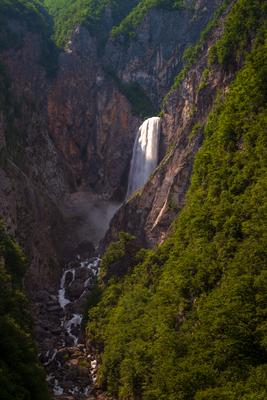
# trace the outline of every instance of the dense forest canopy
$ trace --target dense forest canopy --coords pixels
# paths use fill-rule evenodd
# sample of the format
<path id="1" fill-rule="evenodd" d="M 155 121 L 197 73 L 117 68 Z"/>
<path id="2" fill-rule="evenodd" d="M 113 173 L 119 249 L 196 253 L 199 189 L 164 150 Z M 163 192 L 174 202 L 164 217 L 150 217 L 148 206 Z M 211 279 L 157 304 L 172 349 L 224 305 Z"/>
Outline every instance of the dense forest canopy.
<path id="1" fill-rule="evenodd" d="M 220 63 L 226 69 L 246 58 L 245 62 L 225 97 L 218 93 L 218 99 L 205 127 L 205 139 L 195 161 L 191 185 L 186 200 L 186 205 L 174 224 L 172 234 L 166 242 L 155 250 L 143 250 L 137 253 L 133 270 L 122 279 L 112 278 L 108 284 L 100 283 L 91 300 L 92 305 L 89 311 L 88 336 L 93 346 L 98 349 L 101 362 L 99 378 L 100 384 L 120 399 L 175 400 L 231 399 L 264 400 L 267 394 L 267 371 L 266 282 L 267 204 L 266 101 L 267 77 L 266 6 L 260 1 L 238 0 L 227 19 L 223 36 L 210 52 L 210 66 Z M 119 243 L 111 245 L 103 259 L 102 273 L 105 282 L 105 272 L 111 264 L 124 258 L 129 236 L 121 235 Z"/>
<path id="2" fill-rule="evenodd" d="M 29 311 L 29 304 L 23 290 L 23 279 L 27 266 L 25 257 L 19 247 L 6 232 L 0 221 L 0 352 L 1 356 L 0 363 L 0 398 L 4 400 L 19 400 L 23 399 L 32 400 L 49 400 L 48 391 L 45 382 L 45 374 L 37 358 L 37 350 L 32 335 L 32 323 Z"/>
<path id="3" fill-rule="evenodd" d="M 67 0 L 44 0 L 45 5 L 53 17 L 55 25 L 55 40 L 58 45 L 63 45 L 70 36 L 74 28 L 78 24 L 83 24 L 92 32 L 102 36 L 106 36 L 110 33 L 114 36 L 121 34 L 126 34 L 133 35 L 136 28 L 142 21 L 147 12 L 151 9 L 157 7 L 174 10 L 183 7 L 193 7 L 194 0 L 102 0 L 79 0 L 75 1 Z M 106 13 L 107 21 L 103 20 Z"/>

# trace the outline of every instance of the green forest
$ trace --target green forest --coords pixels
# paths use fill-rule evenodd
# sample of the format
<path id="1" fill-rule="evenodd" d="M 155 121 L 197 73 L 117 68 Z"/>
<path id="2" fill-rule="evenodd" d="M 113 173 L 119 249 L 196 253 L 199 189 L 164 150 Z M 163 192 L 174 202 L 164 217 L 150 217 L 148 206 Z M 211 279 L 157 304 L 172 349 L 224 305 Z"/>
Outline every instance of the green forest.
<path id="1" fill-rule="evenodd" d="M 27 266 L 26 260 L 20 248 L 5 231 L 1 222 L 0 224 L 0 352 L 1 356 L 0 363 L 0 398 L 4 400 L 46 400 L 50 399 L 45 382 L 45 374 L 43 369 L 39 363 L 37 356 L 37 349 L 32 336 L 32 323 L 29 310 L 29 304 L 23 290 L 23 278 L 25 274 Z"/>
<path id="2" fill-rule="evenodd" d="M 86 312 L 86 337 L 99 362 L 97 385 L 118 400 L 267 400 L 267 133 L 267 3 L 262 0 L 236 0 L 225 18 L 223 32 L 214 45 L 209 48 L 207 65 L 198 88 L 198 96 L 205 87 L 207 77 L 215 67 L 234 77 L 226 93 L 217 92 L 216 101 L 203 128 L 203 143 L 195 159 L 191 181 L 184 207 L 173 223 L 170 235 L 164 243 L 153 249 L 140 248 L 138 240 L 126 232 L 121 232 L 118 241 L 111 243 L 102 257 L 99 281 L 89 297 Z M 191 0 L 0 0 L 0 55 L 12 48 L 18 50 L 23 43 L 23 36 L 8 24 L 9 19 L 22 22 L 31 31 L 40 34 L 42 46 L 40 61 L 50 78 L 56 74 L 58 56 L 77 24 L 81 24 L 97 37 L 98 45 L 103 46 L 108 38 L 130 40 L 135 37 L 136 29 L 151 9 L 190 10 L 197 1 Z M 44 371 L 38 360 L 36 345 L 33 338 L 33 323 L 30 316 L 30 305 L 24 290 L 24 279 L 27 268 L 27 261 L 20 247 L 0 223 L 0 400 L 50 400 Z M 19 133 L 14 123 L 15 99 L 10 96 L 12 82 L 0 59 L 0 116 L 5 116 L 8 136 L 5 145 L 18 164 L 21 148 L 17 147 Z M 206 40 L 220 18 L 227 10 L 231 1 L 225 0 L 201 35 L 199 42 L 185 50 L 182 62 L 184 66 L 162 104 L 163 117 L 170 96 L 174 91 L 182 95 L 181 84 L 205 47 Z M 134 115 L 144 117 L 158 112 L 152 106 L 149 99 L 137 83 L 123 83 L 116 77 L 116 71 L 106 71 L 122 94 L 126 96 L 132 105 Z M 3 152 L 0 148 L 0 166 L 6 162 Z M 103 18 L 108 7 L 110 18 Z M 116 277 L 116 267 L 121 271 Z"/>
<path id="3" fill-rule="evenodd" d="M 54 26 L 54 39 L 58 46 L 63 46 L 69 38 L 74 28 L 77 24 L 81 24 L 87 27 L 92 33 L 97 34 L 105 40 L 112 26 L 106 26 L 102 23 L 101 18 L 107 6 L 111 7 L 114 24 L 118 23 L 138 2 L 138 0 L 132 0 L 128 1 L 122 0 L 79 0 L 75 1 L 67 0 L 60 0 L 56 1 L 50 0 L 44 0 L 44 3 L 49 12 L 53 16 Z"/>
<path id="4" fill-rule="evenodd" d="M 157 7 L 165 9 L 178 9 L 182 7 L 191 7 L 194 1 L 186 0 L 96 0 L 79 0 L 75 1 L 69 0 L 44 0 L 45 5 L 54 19 L 55 29 L 55 40 L 58 45 L 62 46 L 70 36 L 76 24 L 81 24 L 85 26 L 92 32 L 105 39 L 110 34 L 114 37 L 119 34 L 126 34 L 132 36 L 136 28 L 142 21 L 147 12 L 151 9 Z M 110 25 L 104 26 L 102 17 L 107 7 L 110 8 L 112 15 L 112 21 Z"/>
<path id="5" fill-rule="evenodd" d="M 121 233 L 119 241 L 109 247 L 102 261 L 102 278 L 90 301 L 87 335 L 93 348 L 98 352 L 100 363 L 99 384 L 120 399 L 169 400 L 264 400 L 267 396 L 267 326 L 266 322 L 267 310 L 267 247 L 267 135 L 266 101 L 267 97 L 267 48 L 265 23 L 266 19 L 266 3 L 238 0 L 228 17 L 223 35 L 211 51 L 210 68 L 219 62 L 225 70 L 235 63 L 244 63 L 225 97 L 218 93 L 216 104 L 209 117 L 204 130 L 204 142 L 196 158 L 191 183 L 184 208 L 173 225 L 172 232 L 167 241 L 154 250 L 141 250 L 131 257 L 132 268 L 123 278 L 109 277 L 108 281 L 104 278 L 114 263 L 126 263 L 132 237 Z"/>

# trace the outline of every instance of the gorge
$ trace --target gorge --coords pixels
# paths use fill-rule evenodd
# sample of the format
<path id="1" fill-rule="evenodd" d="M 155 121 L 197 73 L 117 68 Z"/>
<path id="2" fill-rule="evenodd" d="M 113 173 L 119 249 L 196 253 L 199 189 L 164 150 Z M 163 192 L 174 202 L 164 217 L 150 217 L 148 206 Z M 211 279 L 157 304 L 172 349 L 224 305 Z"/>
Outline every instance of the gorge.
<path id="1" fill-rule="evenodd" d="M 266 6 L 263 1 L 235 0 L 0 0 L 0 400 L 265 400 L 267 395 L 266 296 L 267 157 L 266 152 Z"/>

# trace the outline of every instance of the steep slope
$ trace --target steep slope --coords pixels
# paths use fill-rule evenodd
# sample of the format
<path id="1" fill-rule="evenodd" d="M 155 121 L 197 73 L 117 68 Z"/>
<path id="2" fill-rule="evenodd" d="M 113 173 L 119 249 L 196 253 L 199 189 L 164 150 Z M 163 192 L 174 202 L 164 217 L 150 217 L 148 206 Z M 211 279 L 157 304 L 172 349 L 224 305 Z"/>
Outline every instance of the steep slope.
<path id="1" fill-rule="evenodd" d="M 195 156 L 204 139 L 204 150 L 210 145 L 206 123 L 217 97 L 222 99 L 222 106 L 215 113 L 219 120 L 238 119 L 230 113 L 230 105 L 237 109 L 247 88 L 258 98 L 258 109 L 250 110 L 251 96 L 245 104 L 245 111 L 259 127 L 259 135 L 264 121 L 260 120 L 259 110 L 263 105 L 259 85 L 263 62 L 260 34 L 253 54 L 259 69 L 249 60 L 239 78 L 231 86 L 249 51 L 265 16 L 266 8 L 261 2 L 208 0 L 188 1 L 146 0 L 136 1 L 108 0 L 72 1 L 68 0 L 46 1 L 50 16 L 39 0 L 0 0 L 0 55 L 1 59 L 0 82 L 0 214 L 29 257 L 30 265 L 24 282 L 32 301 L 37 333 L 44 361 L 52 357 L 56 368 L 61 356 L 71 354 L 71 360 L 60 360 L 69 367 L 80 358 L 82 352 L 64 350 L 54 358 L 54 351 L 64 335 L 64 347 L 73 345 L 73 337 L 60 328 L 62 313 L 57 296 L 63 267 L 66 261 L 81 251 L 91 255 L 94 251 L 88 242 L 87 230 L 79 237 L 73 227 L 88 215 L 72 213 L 76 201 L 76 208 L 80 208 L 82 197 L 88 203 L 85 214 L 94 203 L 112 199 L 122 201 L 126 191 L 130 160 L 137 128 L 145 117 L 158 113 L 163 98 L 170 89 L 161 114 L 163 127 L 160 149 L 161 163 L 144 189 L 135 195 L 118 213 L 106 238 L 105 244 L 117 237 L 121 229 L 137 236 L 135 242 L 130 235 L 120 235 L 121 241 L 113 246 L 104 259 L 102 270 L 104 283 L 120 274 L 122 281 L 106 289 L 93 317 L 90 328 L 93 350 L 96 344 L 101 353 L 105 349 L 100 377 L 102 386 L 121 398 L 176 399 L 175 385 L 180 388 L 180 398 L 219 397 L 226 380 L 218 365 L 218 375 L 197 370 L 191 375 L 175 378 L 177 368 L 184 371 L 201 362 L 200 355 L 193 356 L 194 346 L 188 338 L 188 330 L 177 339 L 176 332 L 186 315 L 191 331 L 199 317 L 192 301 L 207 289 L 208 296 L 220 280 L 226 262 L 236 274 L 236 266 L 228 257 L 220 259 L 219 271 L 203 267 L 217 262 L 217 247 L 231 247 L 240 229 L 235 224 L 239 210 L 225 207 L 234 222 L 225 223 L 230 232 L 229 243 L 215 243 L 210 255 L 202 254 L 194 241 L 190 242 L 191 233 L 185 225 L 192 220 L 196 225 L 188 225 L 193 232 L 199 230 L 198 207 L 194 216 L 192 204 L 198 204 L 192 193 L 198 189 L 192 188 L 180 221 L 186 220 L 165 245 L 151 254 L 135 256 L 138 248 L 161 243 L 169 234 L 172 222 L 183 208 L 192 173 Z M 264 329 L 255 309 L 257 316 L 250 333 L 256 349 L 247 341 L 256 355 L 248 354 L 243 378 L 239 373 L 240 365 L 236 365 L 236 380 L 246 382 L 249 366 L 260 365 L 258 354 L 262 337 L 253 331 Z M 190 355 L 183 366 L 169 357 L 166 361 L 161 358 L 165 344 L 164 334 L 174 340 L 174 359 L 178 358 L 176 340 L 184 340 Z M 224 222 L 220 205 L 216 209 L 210 198 L 205 217 L 214 213 L 214 227 L 206 234 L 210 241 Z M 235 125 L 229 128 L 227 140 L 231 151 L 232 132 L 249 130 L 249 138 L 244 134 L 244 140 L 250 146 L 256 141 L 249 121 L 247 126 Z M 201 169 L 203 161 L 196 165 L 207 175 L 220 160 L 214 145 L 207 161 L 208 171 Z M 237 190 L 254 189 L 250 170 L 242 183 L 237 175 Z M 189 240 L 193 255 L 199 253 L 200 261 L 189 265 L 185 248 Z M 61 376 L 70 396 L 78 368 L 74 370 L 72 378 Z M 79 294 L 84 292 L 84 282 L 80 279 L 67 289 Z M 260 277 L 252 296 L 261 297 L 262 282 Z M 169 379 L 161 380 L 161 364 L 170 372 Z M 82 369 L 84 388 L 88 387 L 88 367 Z M 151 352 L 143 345 L 143 334 L 153 344 Z M 218 201 L 222 189 L 208 186 Z M 136 271 L 124 280 L 123 275 L 139 262 Z M 250 90 L 252 84 L 243 77 L 248 75 L 255 80 L 255 91 Z M 70 321 L 77 310 L 72 307 L 65 317 Z M 168 298 L 177 295 L 173 302 L 174 311 L 168 308 Z M 225 376 L 231 375 L 231 366 L 226 359 Z M 171 287 L 172 275 L 176 265 L 180 268 Z M 182 275 L 185 283 L 177 289 L 178 276 Z M 234 101 L 231 94 L 235 87 L 240 96 Z M 157 314 L 158 309 L 169 319 L 166 323 Z M 252 161 L 254 153 L 248 151 L 243 157 Z M 264 371 L 260 368 L 255 374 L 259 382 Z M 255 176 L 262 173 L 255 161 Z M 244 386 L 248 393 L 252 390 L 248 380 Z M 244 150 L 241 138 L 237 145 L 239 151 Z M 235 12 L 225 19 L 235 2 Z M 221 167 L 228 176 L 227 162 Z M 249 232 L 249 240 L 255 241 L 254 233 Z M 201 38 L 197 47 L 187 48 Z M 244 217 L 244 227 L 250 217 L 248 213 Z M 219 132 L 223 121 L 213 129 Z M 223 395 L 226 399 L 230 389 L 226 388 Z M 252 210 L 257 208 L 252 195 Z M 251 217 L 258 219 L 257 209 Z M 232 153 L 234 166 L 238 161 Z M 145 309 L 148 316 L 141 319 Z M 264 236 L 260 227 L 259 238 Z M 212 391 L 201 394 L 202 389 Z M 52 33 L 58 47 L 51 39 Z M 246 264 L 240 254 L 241 264 Z M 117 306 L 117 296 L 122 293 Z M 213 178 L 220 182 L 220 175 Z"/>
<path id="2" fill-rule="evenodd" d="M 5 400 L 32 399 L 49 400 L 49 396 L 45 381 L 45 374 L 38 361 L 37 352 L 32 336 L 32 323 L 29 311 L 29 304 L 22 289 L 22 282 L 26 269 L 26 263 L 25 258 L 21 250 L 17 245 L 6 233 L 0 222 L 0 325 L 0 348 L 1 352 L 0 369 L 0 397 Z"/>
<path id="3" fill-rule="evenodd" d="M 197 41 L 201 33 L 221 5 L 230 2 L 224 1 L 211 1 L 203 0 L 199 1 L 141 1 L 138 5 L 117 28 L 113 29 L 105 50 L 105 62 L 110 61 L 109 67 L 124 84 L 134 84 L 138 86 L 146 93 L 156 110 L 160 109 L 162 100 L 172 85 L 174 77 L 180 72 L 184 63 L 183 56 L 185 49 Z"/>
<path id="4" fill-rule="evenodd" d="M 44 2 L 55 19 L 55 37 L 58 45 L 64 45 L 71 36 L 71 32 L 77 24 L 81 24 L 89 31 L 91 35 L 97 38 L 97 47 L 105 69 L 116 80 L 123 92 L 136 107 L 145 94 L 153 107 L 142 104 L 143 108 L 139 107 L 138 112 L 146 117 L 146 112 L 157 110 L 160 106 L 162 99 L 170 87 L 174 76 L 180 71 L 183 65 L 182 55 L 186 47 L 197 40 L 201 31 L 212 17 L 214 12 L 225 1 L 217 0 L 213 2 L 206 0 L 197 1 L 193 0 L 178 1 L 173 0 L 111 1 L 80 1 L 72 2 L 65 0 L 54 2 L 48 0 Z"/>
<path id="5" fill-rule="evenodd" d="M 238 67 L 243 65 L 225 91 L 218 90 L 217 99 L 207 121 L 203 121 L 203 143 L 195 159 L 192 177 L 184 206 L 173 225 L 169 238 L 154 250 L 141 250 L 134 255 L 133 237 L 120 234 L 120 240 L 110 246 L 103 258 L 102 267 L 102 282 L 92 298 L 87 329 L 89 346 L 97 352 L 100 361 L 99 384 L 120 399 L 197 399 L 265 399 L 267 394 L 266 379 L 266 227 L 266 178 L 267 166 L 266 143 L 266 4 L 239 0 L 234 6 L 226 22 L 223 35 L 209 51 L 210 74 L 215 73 L 221 68 L 225 71 L 226 82 Z M 176 95 L 176 91 L 168 98 L 165 110 L 177 116 Z M 162 165 L 139 196 L 139 204 L 147 204 L 145 200 Z M 199 97 L 209 93 L 209 75 L 205 73 L 206 80 L 201 87 Z M 187 131 L 187 140 L 193 140 L 198 128 L 192 131 L 193 124 Z M 177 91 L 181 95 L 191 75 L 191 70 Z M 129 221 L 133 216 L 126 213 Z M 217 73 L 218 82 L 223 81 Z"/>
<path id="6" fill-rule="evenodd" d="M 130 0 L 126 1 L 120 0 L 78 0 L 74 2 L 69 0 L 61 0 L 55 1 L 49 0 L 45 0 L 44 3 L 52 16 L 55 24 L 55 30 L 54 34 L 56 43 L 60 46 L 64 45 L 70 38 L 76 26 L 82 24 L 88 29 L 91 34 L 98 36 L 101 44 L 106 40 L 109 33 L 113 26 L 117 24 L 135 7 L 139 0 Z"/>
<path id="7" fill-rule="evenodd" d="M 163 241 L 167 234 L 173 220 L 184 204 L 185 196 L 189 185 L 195 155 L 201 145 L 203 138 L 203 129 L 219 92 L 223 96 L 227 91 L 230 83 L 243 62 L 245 53 L 252 45 L 252 38 L 258 33 L 265 19 L 261 15 L 261 9 L 256 5 L 249 6 L 245 3 L 234 8 L 232 13 L 227 17 L 231 4 L 226 9 L 224 13 L 217 20 L 213 29 L 205 34 L 206 40 L 201 39 L 199 43 L 190 49 L 185 67 L 179 74 L 163 105 L 162 118 L 162 134 L 161 153 L 162 161 L 145 187 L 134 195 L 117 213 L 105 238 L 104 245 L 117 238 L 120 231 L 124 231 L 139 237 L 148 246 L 152 246 Z M 240 23 L 239 18 L 248 21 L 248 27 Z M 219 56 L 213 55 L 217 48 Z"/>
<path id="8" fill-rule="evenodd" d="M 41 7 L 39 2 L 11 1 L 1 1 L 1 17 L 3 21 L 0 34 L 1 40 L 1 80 L 0 149 L 1 155 L 0 174 L 1 178 L 0 193 L 1 208 L 0 213 L 8 229 L 16 238 L 23 247 L 29 259 L 30 267 L 27 274 L 26 283 L 29 294 L 33 297 L 38 297 L 38 289 L 52 290 L 56 288 L 61 272 L 60 260 L 63 256 L 62 244 L 55 240 L 65 229 L 64 219 L 57 206 L 57 201 L 70 191 L 73 186 L 73 177 L 69 168 L 59 153 L 50 137 L 47 121 L 46 98 L 56 50 L 49 38 L 50 32 L 48 16 Z"/>
<path id="9" fill-rule="evenodd" d="M 131 9 L 136 16 L 136 2 L 110 2 L 97 2 L 99 8 L 94 8 L 95 2 L 89 2 L 90 7 L 84 9 L 80 2 L 61 2 L 47 3 L 55 18 L 56 32 L 62 32 L 66 42 L 69 38 L 68 32 L 74 31 L 64 50 L 59 51 L 52 42 L 50 36 L 53 29 L 52 21 L 39 1 L 1 0 L 1 14 L 3 22 L 1 26 L 1 120 L 0 127 L 1 149 L 1 214 L 10 232 L 15 233 L 29 256 L 31 266 L 29 275 L 35 284 L 54 290 L 59 281 L 60 260 L 65 257 L 65 249 L 70 247 L 70 253 L 77 243 L 61 233 L 68 231 L 61 208 L 70 193 L 82 190 L 91 191 L 105 198 L 122 200 L 125 194 L 132 149 L 137 128 L 141 123 L 140 115 L 153 113 L 158 106 L 156 86 L 140 78 L 148 73 L 156 79 L 163 81 L 166 89 L 171 86 L 175 73 L 180 69 L 182 64 L 170 72 L 168 65 L 173 65 L 173 57 L 180 59 L 186 45 L 196 39 L 220 2 L 203 1 L 185 8 L 172 10 L 174 4 L 166 2 L 147 3 L 134 27 L 136 35 L 132 38 L 121 30 L 111 37 L 110 32 L 115 25 L 121 23 Z M 155 67 L 159 46 L 169 51 L 161 57 L 160 65 L 164 72 Z M 179 24 L 168 24 L 166 32 L 165 22 L 169 18 L 184 20 L 182 32 Z M 141 60 L 144 54 L 150 53 L 154 48 L 152 57 L 136 64 L 134 60 Z M 133 75 L 128 76 L 127 67 L 139 64 Z M 117 53 L 118 59 L 111 61 L 108 57 Z M 106 27 L 104 40 L 101 35 L 102 26 Z M 68 242 L 53 240 L 62 236 Z M 185 25 L 190 22 L 190 32 L 185 30 Z M 84 25 L 74 27 L 77 21 Z M 150 65 L 151 71 L 144 71 Z M 170 36 L 173 40 L 167 45 Z M 180 51 L 173 50 L 177 45 Z M 95 28 L 101 26 L 100 32 Z M 68 17 L 62 11 L 63 7 Z M 157 30 L 151 28 L 157 25 Z"/>

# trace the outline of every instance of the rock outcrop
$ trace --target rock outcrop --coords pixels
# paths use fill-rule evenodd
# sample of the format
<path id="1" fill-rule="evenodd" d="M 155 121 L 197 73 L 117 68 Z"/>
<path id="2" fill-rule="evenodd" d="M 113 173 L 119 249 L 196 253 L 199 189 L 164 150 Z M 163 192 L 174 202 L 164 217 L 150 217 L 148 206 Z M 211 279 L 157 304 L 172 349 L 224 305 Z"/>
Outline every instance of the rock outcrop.
<path id="1" fill-rule="evenodd" d="M 206 76 L 209 49 L 216 41 L 222 32 L 224 17 L 223 15 L 218 25 L 210 35 L 200 55 L 197 63 L 192 66 L 189 72 L 177 90 L 170 95 L 165 105 L 162 119 L 161 148 L 162 159 L 158 167 L 143 189 L 136 192 L 120 209 L 111 221 L 111 225 L 102 244 L 104 248 L 113 240 L 118 239 L 118 232 L 123 231 L 132 234 L 141 239 L 144 245 L 151 247 L 165 239 L 169 231 L 172 222 L 183 206 L 191 175 L 195 156 L 201 144 L 203 135 L 203 129 L 209 113 L 213 106 L 217 95 L 220 91 L 222 97 L 234 76 L 234 72 L 225 73 L 219 65 L 210 69 Z"/>
<path id="2" fill-rule="evenodd" d="M 185 47 L 189 44 L 196 41 L 201 31 L 221 1 L 211 2 L 207 0 L 197 1 L 194 10 L 171 11 L 158 8 L 151 10 L 136 30 L 136 36 L 130 39 L 120 35 L 114 39 L 108 39 L 104 47 L 99 52 L 99 37 L 93 37 L 85 27 L 78 26 L 66 48 L 59 55 L 57 71 L 48 75 L 47 65 L 56 64 L 55 59 L 45 60 L 47 56 L 44 52 L 44 35 L 30 29 L 22 20 L 10 19 L 8 23 L 9 29 L 20 37 L 19 45 L 6 47 L 1 53 L 1 60 L 5 73 L 1 73 L 1 82 L 8 81 L 5 87 L 7 94 L 2 101 L 5 105 L 0 117 L 1 174 L 1 215 L 10 231 L 16 235 L 30 259 L 29 290 L 37 284 L 40 289 L 44 286 L 54 288 L 58 283 L 64 250 L 69 247 L 75 248 L 78 244 L 69 241 L 67 228 L 62 228 L 67 221 L 62 206 L 70 194 L 78 190 L 89 190 L 107 199 L 123 199 L 125 194 L 132 150 L 137 128 L 143 122 L 134 113 L 132 105 L 122 92 L 122 84 L 137 83 L 157 108 L 163 96 L 170 87 L 174 77 L 182 65 L 181 57 Z M 156 187 L 161 186 L 168 190 L 167 180 L 172 180 L 172 173 L 159 169 L 152 181 L 154 189 L 145 188 L 151 194 L 146 198 L 142 212 L 127 224 L 138 224 L 140 230 L 146 220 L 146 232 L 151 231 L 149 242 L 158 241 L 160 236 L 159 219 L 163 225 L 163 199 L 154 201 Z M 195 99 L 191 99 L 196 83 L 188 81 L 187 98 L 184 105 L 180 104 L 176 117 L 166 108 L 163 126 L 163 133 L 166 143 L 173 143 L 180 139 L 177 145 L 185 153 L 179 159 L 182 164 L 188 153 L 184 147 L 182 130 L 186 131 L 179 120 L 179 110 L 192 109 Z M 181 192 L 185 192 L 190 173 L 190 166 L 182 186 Z M 193 154 L 200 140 L 195 138 L 190 144 Z M 169 166 L 169 161 L 164 165 L 170 171 L 174 170 L 176 164 Z M 110 23 L 108 12 L 103 15 L 108 27 Z M 192 125 L 192 119 L 185 115 L 185 124 Z M 121 221 L 118 226 L 128 230 L 128 226 Z M 179 101 L 177 97 L 172 100 L 173 107 Z M 109 70 L 117 70 L 115 78 Z M 207 103 L 198 106 L 208 109 Z M 133 202 L 125 207 L 133 208 Z"/>
<path id="3" fill-rule="evenodd" d="M 14 29 L 21 37 L 20 45 L 14 48 L 12 46 L 1 52 L 1 84 L 5 90 L 1 94 L 0 137 L 1 160 L 0 167 L 1 180 L 0 189 L 0 214 L 9 232 L 15 236 L 27 254 L 30 264 L 26 285 L 31 298 L 39 290 L 48 290 L 52 293 L 57 288 L 64 263 L 80 243 L 88 238 L 70 238 L 73 225 L 65 211 L 65 206 L 71 193 L 76 191 L 83 184 L 87 190 L 92 190 L 107 198 L 124 196 L 124 189 L 120 189 L 122 180 L 126 189 L 127 171 L 136 128 L 140 121 L 131 114 L 131 107 L 112 82 L 105 78 L 97 62 L 93 42 L 88 32 L 81 28 L 77 28 L 70 48 L 60 55 L 58 73 L 51 78 L 40 61 L 43 56 L 43 39 L 41 35 L 30 31 L 24 23 L 15 20 L 10 22 L 10 29 Z"/>
<path id="4" fill-rule="evenodd" d="M 48 96 L 48 116 L 50 133 L 59 151 L 64 157 L 74 172 L 77 186 L 82 186 L 108 198 L 122 198 L 124 194 L 121 186 L 125 188 L 129 166 L 129 162 L 136 130 L 141 120 L 132 115 L 130 103 L 119 91 L 114 81 L 105 73 L 98 56 L 96 39 L 92 37 L 86 29 L 78 26 L 67 46 L 66 51 L 60 54 L 57 78 L 51 84 Z"/>
<path id="5" fill-rule="evenodd" d="M 57 296 L 64 266 L 76 253 L 93 256 L 93 247 L 88 241 L 88 229 L 78 231 L 74 228 L 82 214 L 74 215 L 67 206 L 73 206 L 73 194 L 88 192 L 99 199 L 122 201 L 126 193 L 128 174 L 135 135 L 142 121 L 127 93 L 127 84 L 137 84 L 157 111 L 161 102 L 183 64 L 182 55 L 187 45 L 195 42 L 216 8 L 222 1 L 198 0 L 193 10 L 173 11 L 156 8 L 151 10 L 137 29 L 134 39 L 122 35 L 108 39 L 100 52 L 99 38 L 94 36 L 83 26 L 77 26 L 70 41 L 59 54 L 56 72 L 49 73 L 46 66 L 57 60 L 44 60 L 44 34 L 32 31 L 22 20 L 10 19 L 9 26 L 20 38 L 19 45 L 11 45 L 1 51 L 0 87 L 4 89 L 0 95 L 0 215 L 9 231 L 15 236 L 26 252 L 30 265 L 25 283 L 32 304 L 36 336 L 49 373 L 60 365 L 59 375 L 53 378 L 53 385 L 62 380 L 68 392 L 68 382 L 76 381 L 85 391 L 89 383 L 87 351 L 83 346 L 76 347 L 72 337 L 78 335 L 75 324 L 62 331 L 61 323 L 67 321 Z M 161 163 L 146 186 L 121 208 L 115 217 L 105 240 L 105 244 L 116 238 L 119 231 L 126 231 L 136 235 L 143 245 L 151 246 L 162 241 L 167 234 L 172 221 L 182 207 L 190 179 L 194 157 L 202 141 L 202 127 L 213 104 L 217 89 L 226 90 L 231 79 L 218 69 L 211 71 L 204 86 L 200 89 L 208 48 L 216 37 L 211 37 L 197 66 L 193 67 L 178 91 L 169 98 L 164 110 L 161 149 Z M 65 277 L 68 282 L 66 294 L 72 304 L 66 306 L 66 314 L 80 314 L 85 301 L 84 284 L 89 281 L 88 271 L 78 270 L 76 279 L 73 283 L 71 275 Z M 114 212 L 118 204 L 112 203 L 112 212 L 106 219 Z M 53 353 L 49 350 L 61 347 L 60 351 Z M 101 398 L 102 394 L 92 394 L 93 398 Z M 195 125 L 195 135 L 189 135 Z M 103 18 L 109 19 L 108 9 Z M 219 28 L 213 34 L 220 35 Z M 76 398 L 63 396 L 57 398 Z"/>
<path id="6" fill-rule="evenodd" d="M 120 34 L 114 38 L 110 38 L 106 46 L 104 57 L 104 64 L 109 66 L 123 83 L 129 83 L 135 82 L 139 84 L 156 108 L 160 108 L 162 100 L 170 88 L 174 78 L 179 72 L 183 65 L 183 53 L 186 48 L 197 41 L 201 32 L 204 28 L 212 16 L 215 10 L 222 4 L 222 0 L 217 0 L 212 2 L 208 0 L 198 0 L 193 6 L 188 4 L 183 8 L 177 10 L 160 8 L 153 8 L 149 11 L 131 39 L 125 34 Z"/>

